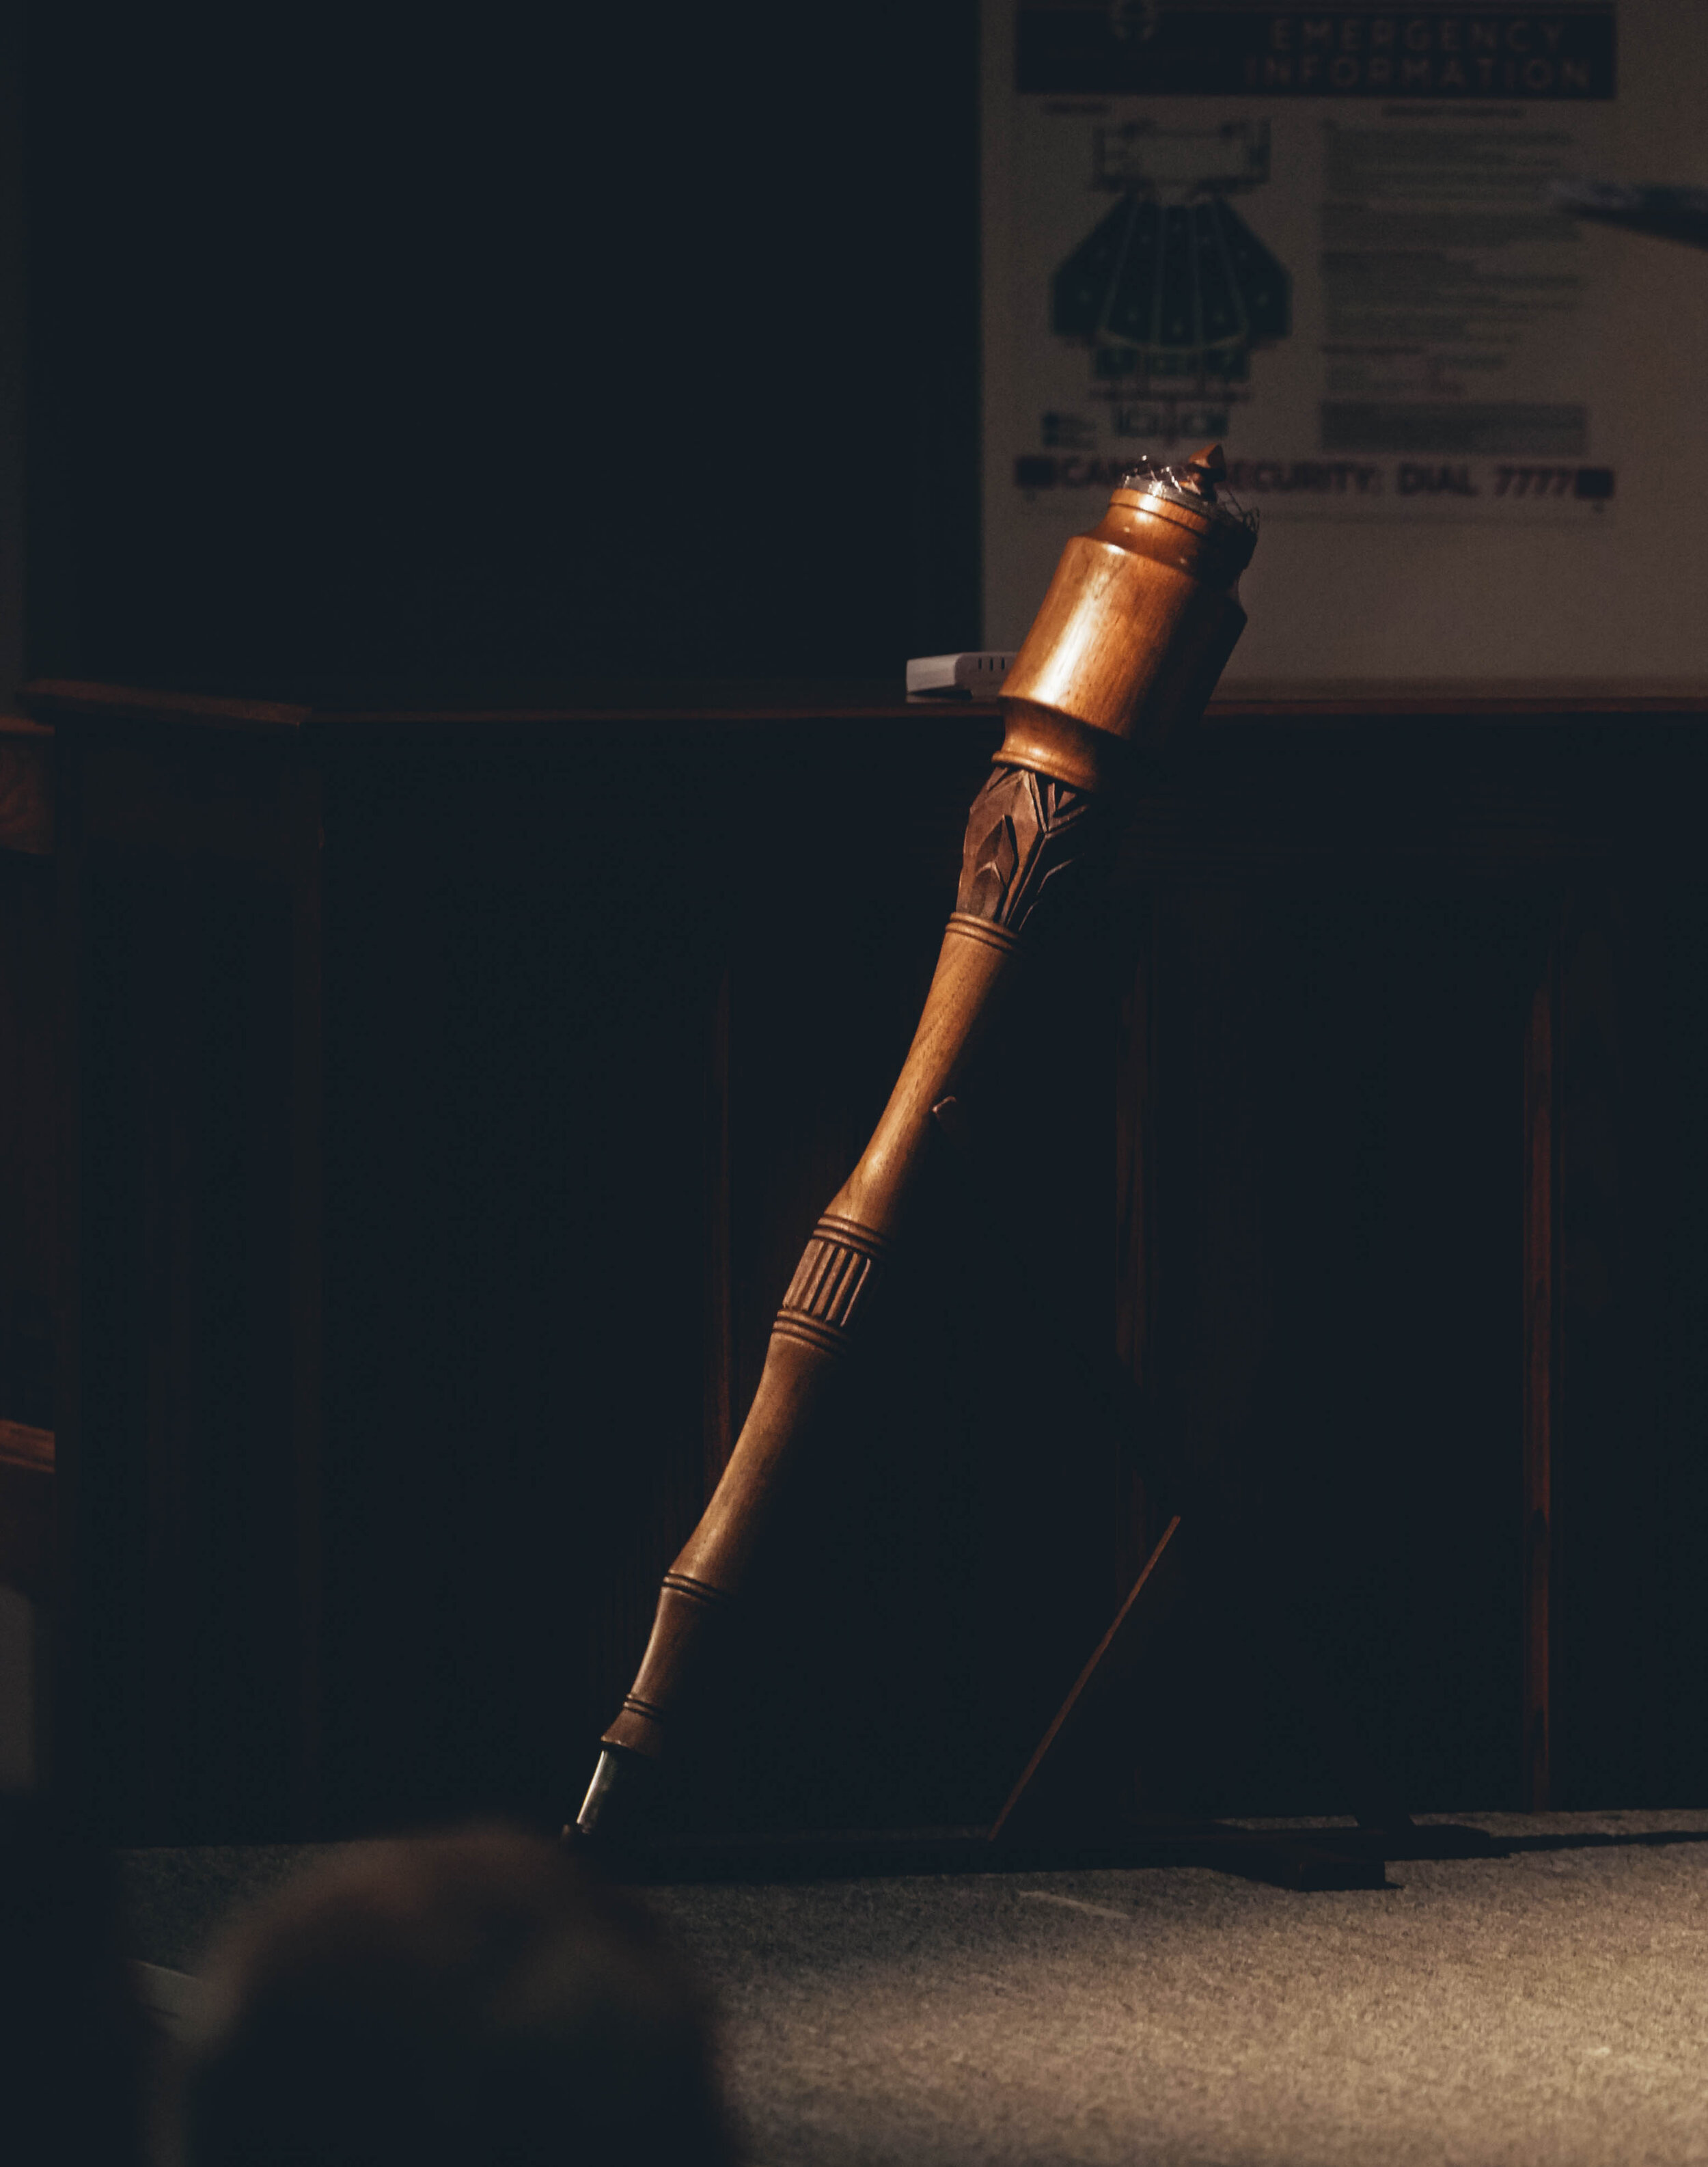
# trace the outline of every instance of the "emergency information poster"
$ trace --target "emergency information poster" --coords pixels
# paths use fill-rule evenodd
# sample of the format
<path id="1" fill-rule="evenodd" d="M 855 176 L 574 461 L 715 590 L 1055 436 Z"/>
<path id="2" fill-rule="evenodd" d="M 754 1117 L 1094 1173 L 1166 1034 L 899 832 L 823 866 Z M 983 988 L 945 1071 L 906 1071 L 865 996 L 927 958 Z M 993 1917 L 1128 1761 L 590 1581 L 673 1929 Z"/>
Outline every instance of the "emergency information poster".
<path id="1" fill-rule="evenodd" d="M 986 544 L 988 593 L 1006 599 L 1040 585 L 1066 536 L 1091 524 L 1124 465 L 1223 442 L 1234 495 L 1266 523 L 1605 530 L 1621 516 L 1621 409 L 1608 355 L 1607 239 L 1571 216 L 1550 184 L 1606 176 L 1615 166 L 1621 26 L 1612 0 L 1567 0 L 1557 6 L 1288 6 L 1241 0 L 988 0 L 985 24 Z M 1014 626 L 987 623 L 986 639 L 1013 638 Z"/>

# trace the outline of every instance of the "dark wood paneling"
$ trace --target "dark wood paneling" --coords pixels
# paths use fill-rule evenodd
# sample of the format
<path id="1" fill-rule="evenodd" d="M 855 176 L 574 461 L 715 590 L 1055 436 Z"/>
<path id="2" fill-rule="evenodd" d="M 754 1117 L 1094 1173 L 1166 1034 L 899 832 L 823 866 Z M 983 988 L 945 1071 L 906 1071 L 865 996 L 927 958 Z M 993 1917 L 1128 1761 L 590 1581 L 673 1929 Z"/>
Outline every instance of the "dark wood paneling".
<path id="1" fill-rule="evenodd" d="M 288 744 L 188 742 L 168 728 L 142 742 L 91 734 L 65 763 L 59 857 L 62 939 L 61 1100 L 67 1130 L 61 1246 L 59 1478 L 62 1566 L 55 1624 L 60 1677 L 55 1755 L 57 1776 L 108 1830 L 140 1841 L 300 1826 L 313 1815 L 313 1506 L 317 1397 L 300 1361 L 314 1331 L 312 1281 L 302 1278 L 320 1170 L 304 1162 L 318 1083 L 304 951 L 312 942 L 316 850 L 313 807 Z"/>
<path id="2" fill-rule="evenodd" d="M 965 811 L 996 735 L 986 712 L 596 716 L 223 718 L 62 694 L 61 921 L 68 988 L 66 1407 L 67 1778 L 108 1827 L 163 1837 L 339 1831 L 491 1805 L 562 1816 L 644 1642 L 658 1576 L 693 1523 L 752 1389 L 769 1319 L 812 1223 L 868 1133 L 904 1052 L 949 903 Z M 1303 718 L 1224 710 L 1142 792 L 1113 904 L 1072 925 L 1024 989 L 1011 1059 L 973 1073 L 924 1205 L 891 1323 L 752 1612 L 747 1662 L 684 1769 L 674 1811 L 690 1825 L 957 1822 L 994 1813 L 1170 1513 L 1197 1513 L 1201 1609 L 1147 1743 L 1152 1802 L 1313 1811 L 1347 1803 L 1331 1739 L 1298 1713 L 1314 1666 L 1415 1807 L 1518 1804 L 1526 1777 L 1526 1257 L 1545 1193 L 1562 1263 L 1551 1404 L 1550 1775 L 1562 1803 L 1675 1802 L 1705 1778 L 1695 1672 L 1708 1617 L 1688 1534 L 1705 1481 L 1693 1442 L 1708 1395 L 1699 1091 L 1708 1053 L 1708 897 L 1693 854 L 1708 747 L 1691 723 Z M 1526 1097 L 1540 956 L 1563 923 L 1550 1039 L 1558 1180 L 1526 1190 Z"/>
<path id="3" fill-rule="evenodd" d="M 0 716 L 0 850 L 42 856 L 51 854 L 53 830 L 50 760 L 53 735 L 50 728 L 19 717 Z"/>
<path id="4" fill-rule="evenodd" d="M 705 1465 L 706 1076 L 744 837 L 737 792 L 743 750 L 639 726 L 624 733 L 521 728 L 493 744 L 452 729 L 415 734 L 405 764 L 384 740 L 329 767 L 325 807 L 325 1648 L 327 1812 L 338 1827 L 432 1815 L 481 1804 L 558 1811 L 642 1638 L 658 1573 L 701 1507 Z"/>
<path id="5" fill-rule="evenodd" d="M 82 909 L 87 936 L 82 1057 L 78 1572 L 91 1671 L 105 1679 L 94 1783 L 125 1800 L 127 1828 L 141 1841 L 191 1827 L 205 1841 L 235 1820 L 280 1828 L 291 1820 L 295 1757 L 288 1715 L 299 1693 L 292 1641 L 297 1602 L 290 1360 L 290 896 L 282 885 L 232 867 L 112 857 L 88 874 Z"/>
<path id="6" fill-rule="evenodd" d="M 1622 851 L 1603 878 L 1580 892 L 1567 924 L 1562 972 L 1561 1309 L 1560 1413 L 1555 1443 L 1554 1758 L 1561 1802 L 1590 1806 L 1631 1797 L 1656 1803 L 1708 1795 L 1708 1736 L 1701 1682 L 1708 1668 L 1708 1607 L 1699 1559 L 1708 1479 L 1700 1440 L 1708 1396 L 1708 1260 L 1700 1236 L 1708 1196 L 1708 1145 L 1700 1112 L 1708 1095 L 1708 887 L 1694 847 L 1680 836 L 1671 848 Z M 1678 795 L 1678 776 L 1650 771 L 1654 813 L 1684 823 L 1697 812 L 1700 797 Z"/>
<path id="7" fill-rule="evenodd" d="M 50 1600 L 52 1587 L 55 1439 L 52 1432 L 13 1422 L 0 1420 L 0 1585 L 12 1588 L 41 1603 Z"/>
<path id="8" fill-rule="evenodd" d="M 1560 1086 L 1563 1058 L 1559 940 L 1554 929 L 1543 946 L 1526 1019 L 1523 1060 L 1523 1802 L 1527 1810 L 1546 1811 L 1552 1801 L 1552 1733 L 1554 1428 L 1558 1410 L 1560 1333 L 1559 1232 L 1562 1220 Z"/>
<path id="9" fill-rule="evenodd" d="M 47 1429 L 54 1424 L 52 1322 L 56 1210 L 54 1082 L 55 999 L 53 975 L 55 935 L 53 869 L 48 859 L 0 848 L 0 1417 Z"/>

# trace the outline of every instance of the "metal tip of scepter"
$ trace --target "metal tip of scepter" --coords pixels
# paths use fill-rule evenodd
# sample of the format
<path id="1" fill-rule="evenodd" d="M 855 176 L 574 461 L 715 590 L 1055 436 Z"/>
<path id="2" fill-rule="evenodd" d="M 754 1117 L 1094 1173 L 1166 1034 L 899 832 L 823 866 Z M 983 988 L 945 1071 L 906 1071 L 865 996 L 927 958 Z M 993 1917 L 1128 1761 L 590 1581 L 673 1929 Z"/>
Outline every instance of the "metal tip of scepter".
<path id="1" fill-rule="evenodd" d="M 594 1836 L 614 1791 L 621 1790 L 624 1756 L 609 1748 L 604 1748 L 574 1823 L 563 1830 L 564 1841 L 588 1841 Z"/>

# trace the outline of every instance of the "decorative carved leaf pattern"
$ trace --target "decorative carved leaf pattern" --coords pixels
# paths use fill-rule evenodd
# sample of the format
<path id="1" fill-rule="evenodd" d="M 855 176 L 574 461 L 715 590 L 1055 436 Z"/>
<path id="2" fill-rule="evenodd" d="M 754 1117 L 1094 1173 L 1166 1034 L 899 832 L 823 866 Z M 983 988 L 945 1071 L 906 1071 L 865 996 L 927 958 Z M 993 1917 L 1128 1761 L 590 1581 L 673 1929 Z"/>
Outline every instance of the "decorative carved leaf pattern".
<path id="1" fill-rule="evenodd" d="M 1086 832 L 1094 803 L 1092 792 L 1075 789 L 1027 769 L 997 766 L 972 805 L 969 817 L 957 908 L 960 912 L 987 919 L 1018 932 L 1035 908 L 1047 886 L 1082 857 L 1090 836 Z"/>

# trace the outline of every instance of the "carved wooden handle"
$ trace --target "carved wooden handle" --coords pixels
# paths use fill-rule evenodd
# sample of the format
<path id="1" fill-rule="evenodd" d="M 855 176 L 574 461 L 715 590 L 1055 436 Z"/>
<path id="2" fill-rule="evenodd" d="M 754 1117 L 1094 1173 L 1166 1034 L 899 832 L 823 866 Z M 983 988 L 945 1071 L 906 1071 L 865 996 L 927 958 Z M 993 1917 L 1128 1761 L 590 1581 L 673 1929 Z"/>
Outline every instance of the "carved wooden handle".
<path id="1" fill-rule="evenodd" d="M 786 1462 L 808 1434 L 868 1315 L 926 1151 L 932 1108 L 953 1093 L 960 1066 L 988 1017 L 1028 919 L 1085 850 L 1092 797 L 1027 770 L 999 766 L 971 808 L 957 910 L 949 920 L 923 1013 L 900 1077 L 868 1148 L 813 1230 L 777 1314 L 756 1395 L 727 1467 L 699 1526 L 666 1575 L 650 1640 L 633 1687 L 603 1740 L 607 1746 L 654 1757 L 662 1749 L 666 1714 L 685 1688 L 718 1613 L 738 1592 L 770 1516 Z"/>
<path id="2" fill-rule="evenodd" d="M 669 1714 L 691 1682 L 764 1537 L 787 1465 L 810 1438 L 880 1288 L 926 1152 L 932 1109 L 954 1091 L 960 1067 L 988 1023 L 1029 922 L 1086 861 L 1125 739 L 1150 739 L 1201 709 L 1245 621 L 1230 587 L 1250 554 L 1250 531 L 1216 507 L 1208 454 L 1136 489 L 1123 483 L 1101 527 L 1070 543 L 1039 617 L 1003 688 L 1008 727 L 992 773 L 970 812 L 959 892 L 921 1020 L 899 1078 L 866 1151 L 815 1227 L 778 1312 L 756 1396 L 728 1465 L 696 1530 L 665 1576 L 654 1624 L 635 1684 L 603 1740 L 608 1750 L 656 1759 L 664 1749 Z M 580 1825 L 590 1830 L 610 1770 L 603 1760 Z"/>

